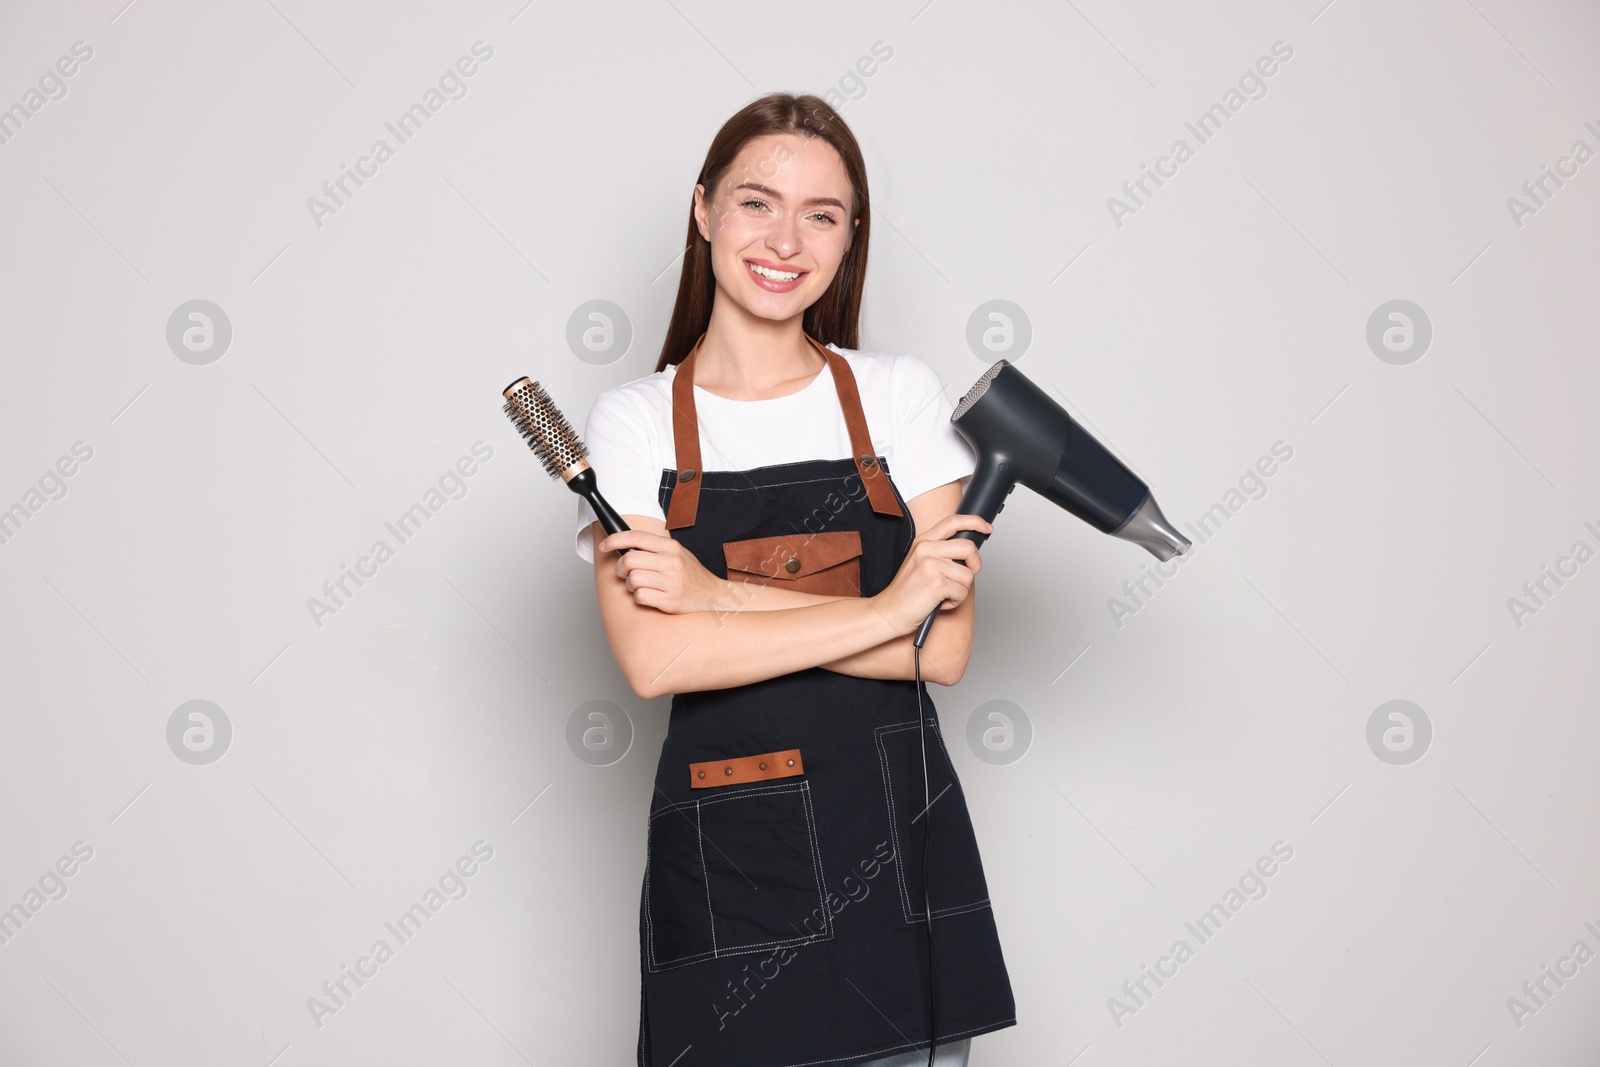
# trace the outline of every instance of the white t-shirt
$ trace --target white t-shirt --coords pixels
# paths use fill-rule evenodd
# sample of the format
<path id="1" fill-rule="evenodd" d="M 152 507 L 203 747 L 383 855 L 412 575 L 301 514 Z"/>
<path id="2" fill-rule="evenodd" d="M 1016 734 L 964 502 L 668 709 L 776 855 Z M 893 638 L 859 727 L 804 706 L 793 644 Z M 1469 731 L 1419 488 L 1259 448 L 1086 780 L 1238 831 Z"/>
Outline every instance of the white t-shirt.
<path id="1" fill-rule="evenodd" d="M 978 461 L 975 451 L 949 420 L 954 410 L 944 382 L 931 365 L 914 355 L 851 350 L 827 345 L 847 361 L 856 382 L 875 453 L 883 457 L 893 481 L 907 503 L 929 489 L 970 478 Z M 706 471 L 734 471 L 810 459 L 847 459 L 852 455 L 848 431 L 830 367 L 826 366 L 805 388 L 783 397 L 737 402 L 693 386 L 703 462 Z M 658 497 L 664 471 L 676 470 L 671 398 L 677 363 L 597 395 L 582 434 L 601 494 L 619 515 L 651 516 L 666 521 Z M 575 547 L 581 559 L 594 563 L 590 527 L 597 517 L 586 500 L 579 498 Z M 951 384 L 959 396 L 966 388 Z"/>

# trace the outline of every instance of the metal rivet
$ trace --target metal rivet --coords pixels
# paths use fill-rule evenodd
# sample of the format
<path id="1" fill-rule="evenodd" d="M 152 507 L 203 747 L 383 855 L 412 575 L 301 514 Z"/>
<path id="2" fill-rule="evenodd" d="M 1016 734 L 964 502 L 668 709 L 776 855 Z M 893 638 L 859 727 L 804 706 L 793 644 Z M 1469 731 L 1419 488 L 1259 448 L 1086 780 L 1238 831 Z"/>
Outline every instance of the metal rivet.
<path id="1" fill-rule="evenodd" d="M 724 771 L 725 775 L 730 775 L 733 773 L 733 769 L 731 766 L 727 766 Z"/>
<path id="2" fill-rule="evenodd" d="M 794 766 L 794 762 L 796 762 L 792 759 L 788 759 L 790 760 L 787 760 L 787 765 L 790 766 Z"/>
<path id="3" fill-rule="evenodd" d="M 875 465 L 876 461 L 875 457 L 864 452 L 859 458 L 862 466 L 872 468 Z"/>
<path id="4" fill-rule="evenodd" d="M 767 765 L 764 761 L 759 764 L 759 769 L 763 770 L 767 769 Z"/>
<path id="5" fill-rule="evenodd" d="M 792 557 L 783 564 L 786 570 L 791 573 L 797 572 L 800 568 L 801 564 L 798 558 Z"/>
<path id="6" fill-rule="evenodd" d="M 699 771 L 697 776 L 702 779 L 705 777 L 705 773 L 702 769 L 701 771 Z"/>
<path id="7" fill-rule="evenodd" d="M 688 467 L 679 472 L 679 481 L 691 481 L 697 476 L 697 472 L 693 467 Z"/>

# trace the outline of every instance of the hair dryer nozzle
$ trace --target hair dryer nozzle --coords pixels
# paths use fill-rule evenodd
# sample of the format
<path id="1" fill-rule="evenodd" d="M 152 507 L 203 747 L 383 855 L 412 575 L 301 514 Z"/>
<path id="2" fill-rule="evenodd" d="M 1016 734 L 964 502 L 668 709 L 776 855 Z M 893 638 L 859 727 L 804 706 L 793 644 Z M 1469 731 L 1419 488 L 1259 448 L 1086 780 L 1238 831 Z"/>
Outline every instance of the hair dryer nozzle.
<path id="1" fill-rule="evenodd" d="M 1191 546 L 1191 542 L 1175 529 L 1163 514 L 1153 495 L 1147 495 L 1145 501 L 1118 529 L 1110 531 L 1112 535 L 1143 546 L 1163 562 L 1186 552 Z"/>

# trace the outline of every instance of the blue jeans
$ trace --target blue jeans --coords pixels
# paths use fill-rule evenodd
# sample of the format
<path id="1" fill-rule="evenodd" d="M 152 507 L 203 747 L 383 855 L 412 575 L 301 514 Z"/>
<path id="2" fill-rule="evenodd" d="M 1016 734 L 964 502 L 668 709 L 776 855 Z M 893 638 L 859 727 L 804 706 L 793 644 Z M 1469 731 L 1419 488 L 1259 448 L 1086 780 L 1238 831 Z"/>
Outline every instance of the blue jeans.
<path id="1" fill-rule="evenodd" d="M 935 1051 L 934 1067 L 967 1067 L 970 1050 L 970 1037 L 953 1043 L 941 1043 Z M 925 1067 L 928 1060 L 927 1049 L 897 1053 L 862 1063 L 856 1067 Z"/>

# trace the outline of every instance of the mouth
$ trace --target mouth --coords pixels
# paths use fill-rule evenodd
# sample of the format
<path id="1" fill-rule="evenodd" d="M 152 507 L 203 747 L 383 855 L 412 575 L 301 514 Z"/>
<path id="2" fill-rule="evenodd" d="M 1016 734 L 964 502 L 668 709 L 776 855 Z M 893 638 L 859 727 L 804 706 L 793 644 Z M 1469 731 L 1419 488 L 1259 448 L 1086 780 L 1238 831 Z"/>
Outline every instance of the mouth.
<path id="1" fill-rule="evenodd" d="M 746 259 L 747 270 L 756 283 L 764 289 L 774 292 L 787 292 L 795 289 L 809 272 L 801 270 L 785 269 L 777 266 Z"/>

